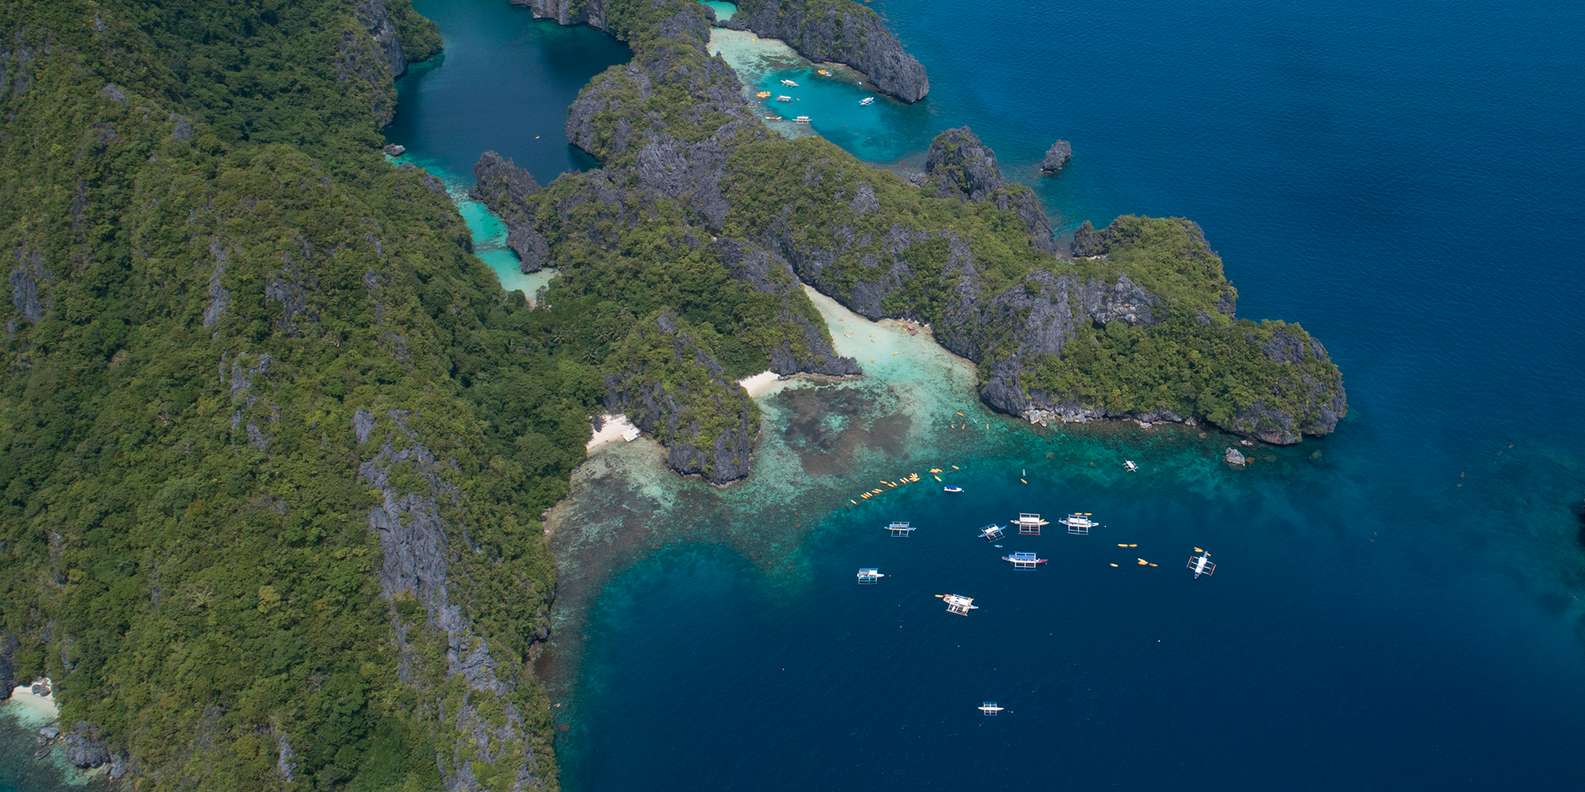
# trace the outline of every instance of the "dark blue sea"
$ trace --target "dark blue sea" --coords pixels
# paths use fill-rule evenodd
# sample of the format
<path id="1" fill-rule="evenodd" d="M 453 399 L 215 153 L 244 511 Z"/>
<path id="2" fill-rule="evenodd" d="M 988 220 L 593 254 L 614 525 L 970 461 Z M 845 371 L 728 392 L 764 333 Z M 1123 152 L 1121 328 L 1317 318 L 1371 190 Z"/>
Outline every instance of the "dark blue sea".
<path id="1" fill-rule="evenodd" d="M 595 455 L 553 524 L 563 570 L 555 640 L 542 669 L 554 683 L 563 787 L 569 790 L 1050 789 L 1585 789 L 1585 559 L 1575 507 L 1585 498 L 1585 289 L 1578 274 L 1585 243 L 1585 4 L 1557 2 L 1033 2 L 973 5 L 943 0 L 876 1 L 903 42 L 929 69 L 933 92 L 921 105 L 856 105 L 863 89 L 808 80 L 805 65 L 746 76 L 752 89 L 795 74 L 814 130 L 870 162 L 909 168 L 938 130 L 968 122 L 999 153 L 1005 171 L 1034 185 L 1063 228 L 1128 212 L 1190 216 L 1200 222 L 1239 290 L 1241 316 L 1297 320 L 1324 342 L 1344 372 L 1352 411 L 1333 436 L 1287 449 L 1256 448 L 1245 471 L 1220 464 L 1229 438 L 1172 428 L 1090 427 L 1036 431 L 977 408 L 970 372 L 895 328 L 874 329 L 823 305 L 843 350 L 860 355 L 870 379 L 838 386 L 795 386 L 760 399 L 767 425 L 754 477 L 725 491 L 669 477 L 642 441 Z M 559 29 L 499 0 L 417 0 L 448 40 L 445 60 L 405 77 L 392 138 L 460 189 L 484 147 L 511 153 L 543 182 L 586 163 L 569 151 L 561 132 L 566 104 L 588 78 L 627 53 L 597 31 Z M 974 530 L 1022 511 L 1092 511 L 1104 525 L 1085 538 L 1053 531 L 991 547 Z M 1072 140 L 1075 159 L 1058 179 L 1039 179 L 1033 166 L 1053 138 Z M 965 619 L 944 613 L 933 593 L 967 593 L 982 607 Z M 1183 567 L 1194 546 L 1214 551 L 1218 573 L 1195 581 Z M 1039 572 L 1013 573 L 999 556 L 1029 549 L 1050 560 Z M 899 518 L 921 527 L 912 539 L 892 540 L 878 526 Z M 873 588 L 853 584 L 858 566 L 880 566 L 889 577 Z M 1008 709 L 992 719 L 974 709 L 988 699 Z M 966 491 L 944 495 L 929 468 Z"/>

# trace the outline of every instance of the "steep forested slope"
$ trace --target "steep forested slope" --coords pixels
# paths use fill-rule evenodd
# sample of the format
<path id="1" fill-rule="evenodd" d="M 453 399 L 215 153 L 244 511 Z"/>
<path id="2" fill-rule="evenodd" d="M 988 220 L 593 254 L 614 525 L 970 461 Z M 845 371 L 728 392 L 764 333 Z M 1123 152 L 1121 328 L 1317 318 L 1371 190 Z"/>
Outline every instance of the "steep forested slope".
<path id="1" fill-rule="evenodd" d="M 9 293 L 0 316 L 0 545 L 3 648 L 17 676 L 51 675 L 85 761 L 109 751 L 117 775 L 129 768 L 155 789 L 361 788 L 512 788 L 553 776 L 544 704 L 524 669 L 532 640 L 542 635 L 552 573 L 536 516 L 561 495 L 580 452 L 599 378 L 592 367 L 550 360 L 549 330 L 466 252 L 466 234 L 449 200 L 415 171 L 390 169 L 374 146 L 404 55 L 426 55 L 438 40 L 403 2 L 295 3 L 8 3 L 0 11 L 0 244 Z"/>

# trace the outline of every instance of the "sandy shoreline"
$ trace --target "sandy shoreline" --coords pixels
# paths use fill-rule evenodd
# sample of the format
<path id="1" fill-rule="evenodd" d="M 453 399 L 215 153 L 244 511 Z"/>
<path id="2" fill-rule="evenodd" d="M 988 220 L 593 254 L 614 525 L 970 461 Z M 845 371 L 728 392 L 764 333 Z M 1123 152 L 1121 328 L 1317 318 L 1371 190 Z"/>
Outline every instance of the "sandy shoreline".
<path id="1" fill-rule="evenodd" d="M 766 371 L 744 378 L 738 381 L 751 398 L 757 398 L 768 394 L 778 389 L 777 386 L 781 379 L 779 375 L 772 371 Z"/>
<path id="2" fill-rule="evenodd" d="M 607 445 L 618 442 L 627 442 L 637 438 L 640 434 L 640 430 L 623 414 L 603 414 L 601 418 L 601 424 L 600 428 L 592 432 L 591 438 L 586 444 L 586 451 L 591 453 Z"/>
<path id="3" fill-rule="evenodd" d="M 0 711 L 12 717 L 21 725 L 28 728 L 40 728 L 59 719 L 59 710 L 53 695 L 43 696 L 33 693 L 30 684 L 16 686 L 12 691 L 11 697 L 0 707 Z M 53 691 L 53 686 L 48 679 L 38 680 L 49 686 Z"/>

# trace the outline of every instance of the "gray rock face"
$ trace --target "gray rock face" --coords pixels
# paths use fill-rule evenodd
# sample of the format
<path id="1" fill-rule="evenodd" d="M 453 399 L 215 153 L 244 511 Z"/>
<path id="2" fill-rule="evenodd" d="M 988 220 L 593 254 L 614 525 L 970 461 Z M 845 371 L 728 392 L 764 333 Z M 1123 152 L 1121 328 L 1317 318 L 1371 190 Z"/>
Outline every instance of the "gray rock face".
<path id="1" fill-rule="evenodd" d="M 1096 230 L 1089 220 L 1085 220 L 1076 231 L 1072 241 L 1070 251 L 1072 256 L 1079 258 L 1087 258 L 1107 255 L 1108 243 L 1104 236 Z"/>
<path id="2" fill-rule="evenodd" d="M 9 699 L 16 684 L 15 673 L 14 656 L 18 646 L 18 642 L 15 636 L 9 633 L 0 633 L 0 703 Z"/>
<path id="3" fill-rule="evenodd" d="M 1043 175 L 1054 176 L 1060 173 L 1070 161 L 1072 153 L 1071 143 L 1065 140 L 1056 140 L 1047 151 L 1040 164 L 1040 169 Z"/>
<path id="4" fill-rule="evenodd" d="M 392 79 L 405 73 L 406 62 L 395 24 L 390 18 L 384 0 L 360 0 L 354 8 L 354 15 L 370 36 L 382 54 Z"/>
<path id="5" fill-rule="evenodd" d="M 42 319 L 44 312 L 44 305 L 41 299 L 40 287 L 43 282 L 47 281 L 49 274 L 45 268 L 42 254 L 34 248 L 20 248 L 15 252 L 17 263 L 8 278 L 11 289 L 13 306 L 23 319 L 34 324 Z"/>
<path id="6" fill-rule="evenodd" d="M 469 693 L 455 709 L 447 710 L 444 695 L 439 701 L 443 717 L 449 720 L 469 745 L 459 745 L 449 761 L 441 761 L 443 780 L 449 792 L 478 789 L 468 758 L 489 763 L 516 762 L 516 789 L 527 789 L 533 782 L 533 756 L 525 741 L 527 732 L 521 711 L 509 698 L 512 683 L 497 676 L 495 663 L 484 640 L 476 635 L 467 614 L 449 599 L 449 529 L 441 515 L 442 506 L 457 499 L 456 489 L 444 476 L 452 464 L 438 460 L 407 426 L 402 412 L 392 410 L 382 419 L 375 419 L 370 411 L 360 410 L 354 415 L 353 429 L 361 447 L 369 443 L 381 423 L 390 427 L 378 449 L 359 466 L 359 477 L 380 492 L 381 502 L 369 510 L 368 525 L 378 538 L 383 555 L 378 581 L 387 600 L 406 594 L 422 604 L 429 624 L 443 632 L 447 639 L 446 674 L 463 680 Z M 398 621 L 395 631 L 399 648 L 401 677 L 410 679 L 411 652 L 403 626 Z M 487 700 L 498 710 L 498 718 L 487 719 L 479 709 Z M 418 491 L 407 490 L 398 481 L 421 482 Z"/>
<path id="7" fill-rule="evenodd" d="M 1247 465 L 1247 459 L 1243 453 L 1237 449 L 1232 447 L 1227 447 L 1225 451 L 1223 460 L 1225 464 L 1237 468 L 1241 468 Z"/>
<path id="8" fill-rule="evenodd" d="M 699 475 L 713 483 L 722 484 L 748 476 L 759 425 L 758 416 L 743 389 L 727 378 L 720 364 L 690 336 L 675 316 L 662 312 L 644 332 L 657 332 L 670 355 L 663 366 L 654 362 L 632 363 L 621 371 L 606 378 L 606 405 L 611 411 L 624 413 L 641 430 L 660 439 L 667 449 L 667 465 L 683 475 Z M 728 416 L 726 427 L 716 427 L 714 439 L 709 438 L 692 404 L 708 403 L 712 409 L 724 408 Z M 680 393 L 665 384 L 684 377 L 689 384 L 686 393 Z"/>
<path id="9" fill-rule="evenodd" d="M 490 149 L 482 154 L 473 169 L 476 181 L 469 193 L 498 213 L 497 205 L 510 212 L 513 207 L 520 207 L 528 197 L 538 192 L 540 187 L 532 175 L 510 159 Z"/>
<path id="10" fill-rule="evenodd" d="M 549 265 L 551 256 L 549 243 L 535 225 L 528 200 L 541 189 L 531 173 L 494 151 L 485 151 L 474 167 L 476 182 L 470 193 L 503 219 L 508 229 L 507 243 L 519 259 L 521 271 L 525 273 L 537 272 Z"/>
<path id="11" fill-rule="evenodd" d="M 98 767 L 110 761 L 111 755 L 102 738 L 98 727 L 85 722 L 78 722 L 64 738 L 63 745 L 66 760 L 74 766 L 81 769 Z"/>
<path id="12" fill-rule="evenodd" d="M 227 253 L 216 238 L 209 244 L 209 251 L 215 263 L 209 284 L 208 301 L 204 309 L 202 323 L 204 327 L 212 327 L 223 315 L 230 302 L 230 292 L 224 288 L 222 281 Z"/>
<path id="13" fill-rule="evenodd" d="M 713 244 L 714 251 L 735 278 L 749 283 L 756 291 L 781 296 L 778 319 L 802 327 L 802 345 L 796 349 L 787 341 L 771 352 L 771 369 L 782 376 L 806 372 L 837 376 L 858 375 L 862 370 L 852 358 L 836 355 L 822 323 L 792 310 L 795 292 L 801 287 L 790 265 L 779 256 L 761 247 L 742 240 L 722 239 Z"/>
<path id="14" fill-rule="evenodd" d="M 929 81 L 925 68 L 907 52 L 874 11 L 859 4 L 842 0 L 836 2 L 808 0 L 740 0 L 736 14 L 722 26 L 749 30 L 763 37 L 782 39 L 811 61 L 843 63 L 863 72 L 875 87 L 906 102 L 916 102 L 928 95 Z"/>
<path id="15" fill-rule="evenodd" d="M 966 126 L 945 130 L 935 138 L 927 154 L 923 187 L 943 196 L 959 197 L 969 201 L 994 203 L 998 208 L 1012 211 L 1019 216 L 1036 247 L 1047 252 L 1056 252 L 1057 248 L 1049 221 L 1033 192 L 1022 185 L 1008 183 L 1002 175 L 993 152 Z"/>

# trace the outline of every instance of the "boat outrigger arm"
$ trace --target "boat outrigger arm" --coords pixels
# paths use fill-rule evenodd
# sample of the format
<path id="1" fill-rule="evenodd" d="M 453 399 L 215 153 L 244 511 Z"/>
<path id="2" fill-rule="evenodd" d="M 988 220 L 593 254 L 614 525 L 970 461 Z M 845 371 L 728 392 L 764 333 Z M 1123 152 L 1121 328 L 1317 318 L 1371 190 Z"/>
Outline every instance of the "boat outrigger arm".
<path id="1" fill-rule="evenodd" d="M 978 609 L 979 606 L 973 604 L 973 598 L 955 594 L 936 594 L 935 597 L 944 601 L 948 612 L 958 615 L 967 616 L 971 610 Z"/>

